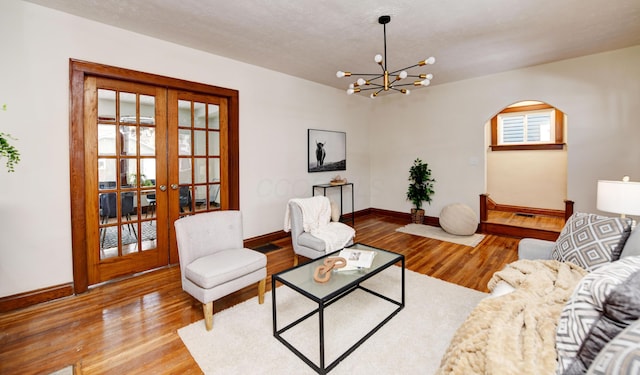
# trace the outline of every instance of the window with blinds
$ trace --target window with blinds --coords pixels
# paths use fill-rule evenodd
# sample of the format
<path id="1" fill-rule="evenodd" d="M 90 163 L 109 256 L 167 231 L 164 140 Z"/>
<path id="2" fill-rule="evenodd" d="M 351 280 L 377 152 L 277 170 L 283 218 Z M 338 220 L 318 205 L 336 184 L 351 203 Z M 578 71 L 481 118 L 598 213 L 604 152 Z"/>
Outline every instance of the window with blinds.
<path id="1" fill-rule="evenodd" d="M 517 112 L 500 114 L 498 117 L 498 144 L 503 145 L 531 144 L 548 143 L 555 139 L 555 115 L 554 110 L 539 111 Z"/>

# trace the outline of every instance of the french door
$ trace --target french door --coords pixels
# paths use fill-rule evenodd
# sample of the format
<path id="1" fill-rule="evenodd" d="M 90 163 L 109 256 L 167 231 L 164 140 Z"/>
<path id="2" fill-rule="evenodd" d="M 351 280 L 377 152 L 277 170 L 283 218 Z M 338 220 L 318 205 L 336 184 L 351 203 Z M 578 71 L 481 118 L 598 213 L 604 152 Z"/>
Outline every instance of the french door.
<path id="1" fill-rule="evenodd" d="M 228 97 L 180 89 L 175 89 L 162 85 L 148 84 L 98 75 L 87 74 L 83 77 L 82 132 L 72 123 L 72 150 L 82 137 L 82 156 L 75 159 L 72 151 L 72 224 L 74 242 L 74 283 L 78 292 L 84 291 L 88 286 L 123 276 L 177 263 L 178 257 L 173 222 L 183 216 L 219 210 L 238 208 L 237 190 L 237 125 L 230 118 Z M 75 186 L 80 180 L 84 186 L 79 198 Z M 73 168 L 82 166 L 82 178 L 77 176 Z M 78 215 L 81 201 L 84 207 L 82 216 Z M 78 243 L 83 245 L 82 253 L 77 247 Z M 76 265 L 87 267 L 84 271 Z"/>
<path id="2" fill-rule="evenodd" d="M 87 236 L 87 258 L 89 262 L 89 283 L 93 284 L 105 281 L 124 274 L 139 272 L 168 264 L 168 219 L 166 185 L 168 180 L 167 171 L 167 102 L 166 90 L 151 86 L 89 76 L 85 83 L 85 137 L 86 174 L 87 218 L 91 235 Z"/>

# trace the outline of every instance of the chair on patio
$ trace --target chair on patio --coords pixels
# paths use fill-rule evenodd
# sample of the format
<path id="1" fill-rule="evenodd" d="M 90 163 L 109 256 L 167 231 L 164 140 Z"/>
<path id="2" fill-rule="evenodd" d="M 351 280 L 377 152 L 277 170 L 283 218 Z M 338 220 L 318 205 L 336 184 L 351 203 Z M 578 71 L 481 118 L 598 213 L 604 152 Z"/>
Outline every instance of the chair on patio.
<path id="1" fill-rule="evenodd" d="M 132 214 L 136 214 L 136 208 L 134 205 L 135 192 L 125 192 L 121 194 L 121 200 L 120 215 L 123 221 L 122 225 L 126 225 L 130 234 L 133 234 L 134 238 L 137 239 L 137 233 L 135 224 L 132 221 Z M 101 224 L 107 224 L 110 218 L 115 218 L 117 215 L 117 193 L 102 193 L 99 198 L 99 211 Z M 106 235 L 106 228 L 101 228 L 101 247 L 103 249 Z"/>
<path id="2" fill-rule="evenodd" d="M 263 304 L 266 284 L 266 267 L 267 259 L 265 255 L 259 252 L 243 247 L 242 216 L 240 211 L 217 211 L 188 216 L 178 219 L 174 223 L 177 240 L 183 290 L 203 304 L 206 329 L 211 331 L 213 324 L 213 301 L 246 287 L 257 282 L 258 288 L 259 304 Z"/>

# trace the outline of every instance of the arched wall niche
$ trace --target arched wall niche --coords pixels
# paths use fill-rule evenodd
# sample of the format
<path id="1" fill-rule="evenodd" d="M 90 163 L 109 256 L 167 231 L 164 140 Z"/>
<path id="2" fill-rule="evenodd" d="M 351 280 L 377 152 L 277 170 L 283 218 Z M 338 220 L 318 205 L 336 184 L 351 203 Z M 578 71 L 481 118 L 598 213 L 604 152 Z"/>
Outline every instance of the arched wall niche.
<path id="1" fill-rule="evenodd" d="M 499 110 L 485 123 L 485 143 L 487 152 L 485 170 L 485 190 L 491 200 L 498 204 L 504 205 L 559 210 L 564 210 L 567 197 L 567 161 L 568 151 L 566 146 L 567 138 L 567 117 L 565 113 L 551 104 L 537 100 L 521 100 L 510 104 Z M 516 112 L 551 111 L 553 119 L 550 125 L 553 129 L 550 138 L 539 144 L 523 145 L 505 145 L 500 142 L 498 120 L 498 116 Z"/>

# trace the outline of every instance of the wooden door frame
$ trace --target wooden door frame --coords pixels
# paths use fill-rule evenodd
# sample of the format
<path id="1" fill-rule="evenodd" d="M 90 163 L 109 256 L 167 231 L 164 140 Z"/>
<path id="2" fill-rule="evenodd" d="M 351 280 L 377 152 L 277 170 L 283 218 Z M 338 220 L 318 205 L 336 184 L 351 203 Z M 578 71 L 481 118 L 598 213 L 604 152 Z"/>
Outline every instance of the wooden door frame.
<path id="1" fill-rule="evenodd" d="M 229 208 L 238 210 L 240 206 L 239 197 L 239 92 L 235 90 L 132 70 L 73 59 L 69 59 L 70 77 L 70 141 L 69 145 L 70 157 L 70 182 L 72 239 L 73 282 L 75 294 L 86 292 L 89 286 L 88 279 L 88 263 L 86 245 L 87 220 L 85 215 L 86 205 L 85 189 L 76 189 L 74 195 L 73 186 L 85 186 L 84 121 L 84 85 L 85 77 L 90 75 L 173 89 L 224 97 L 227 99 L 229 120 L 228 157 Z"/>

